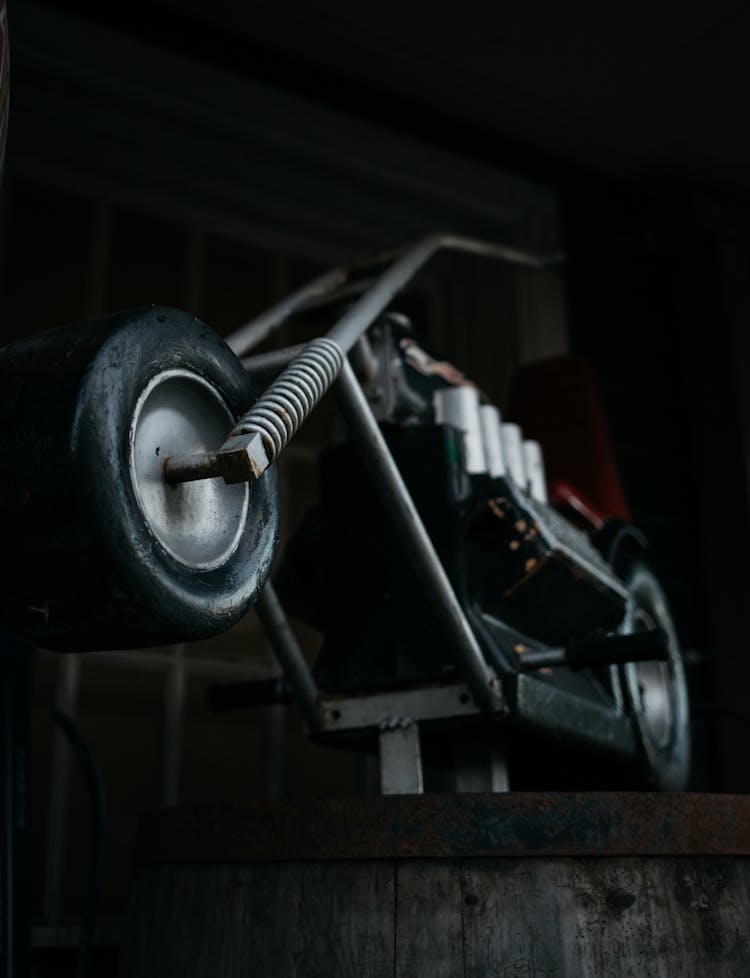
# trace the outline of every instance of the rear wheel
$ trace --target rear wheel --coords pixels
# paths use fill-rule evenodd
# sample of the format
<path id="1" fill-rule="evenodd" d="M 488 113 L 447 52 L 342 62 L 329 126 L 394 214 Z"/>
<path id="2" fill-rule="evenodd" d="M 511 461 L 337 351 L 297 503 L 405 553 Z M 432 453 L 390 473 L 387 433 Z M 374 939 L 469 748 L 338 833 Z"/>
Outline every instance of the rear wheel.
<path id="1" fill-rule="evenodd" d="M 623 683 L 628 705 L 636 724 L 649 782 L 659 790 L 684 791 L 688 779 L 690 763 L 690 720 L 686 678 L 676 631 L 664 592 L 652 571 L 640 560 L 630 560 L 620 572 L 630 594 L 626 615 L 620 630 L 623 634 L 662 628 L 668 636 L 669 658 L 664 662 L 656 661 L 626 664 L 623 668 Z"/>

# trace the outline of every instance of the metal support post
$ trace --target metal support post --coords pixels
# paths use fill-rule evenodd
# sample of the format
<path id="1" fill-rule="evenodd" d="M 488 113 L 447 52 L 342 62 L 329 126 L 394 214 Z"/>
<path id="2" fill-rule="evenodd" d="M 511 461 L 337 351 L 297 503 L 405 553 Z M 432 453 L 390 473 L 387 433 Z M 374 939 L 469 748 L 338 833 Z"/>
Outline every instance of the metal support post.
<path id="1" fill-rule="evenodd" d="M 410 718 L 396 718 L 382 723 L 379 732 L 381 790 L 383 794 L 423 794 L 423 776 L 418 722 Z"/>

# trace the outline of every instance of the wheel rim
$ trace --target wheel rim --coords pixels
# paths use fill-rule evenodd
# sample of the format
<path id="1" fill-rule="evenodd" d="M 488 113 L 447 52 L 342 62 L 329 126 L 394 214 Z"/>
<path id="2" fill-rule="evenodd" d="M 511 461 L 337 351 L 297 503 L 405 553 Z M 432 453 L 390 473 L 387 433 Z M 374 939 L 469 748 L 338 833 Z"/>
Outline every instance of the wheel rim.
<path id="1" fill-rule="evenodd" d="M 690 733 L 687 685 L 676 630 L 662 589 L 652 572 L 644 564 L 636 563 L 622 576 L 631 595 L 620 631 L 626 633 L 661 628 L 666 632 L 668 643 L 668 660 L 626 664 L 623 668 L 625 687 L 647 764 L 649 778 L 653 785 L 661 790 L 684 790 L 690 770 Z"/>
<path id="2" fill-rule="evenodd" d="M 130 428 L 130 474 L 139 506 L 149 528 L 164 550 L 182 565 L 195 570 L 209 570 L 222 565 L 235 550 L 244 530 L 248 507 L 249 491 L 247 484 L 225 485 L 221 479 L 203 480 L 172 486 L 163 479 L 163 460 L 169 455 L 214 450 L 222 444 L 234 420 L 218 392 L 199 375 L 183 370 L 169 370 L 154 377 L 138 399 Z"/>
<path id="3" fill-rule="evenodd" d="M 675 723 L 675 711 L 673 699 L 673 678 L 670 672 L 669 663 L 658 661 L 648 661 L 633 664 L 638 694 L 639 706 L 643 722 L 649 735 L 658 749 L 663 750 L 673 740 Z M 637 608 L 633 616 L 633 632 L 649 631 L 658 627 L 657 623 L 645 609 Z"/>

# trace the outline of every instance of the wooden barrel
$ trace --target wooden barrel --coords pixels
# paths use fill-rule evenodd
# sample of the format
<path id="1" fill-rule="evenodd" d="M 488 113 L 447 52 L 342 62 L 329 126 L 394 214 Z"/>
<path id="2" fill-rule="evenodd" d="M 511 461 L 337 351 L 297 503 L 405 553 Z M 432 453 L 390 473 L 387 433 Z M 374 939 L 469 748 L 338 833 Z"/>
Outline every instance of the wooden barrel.
<path id="1" fill-rule="evenodd" d="M 502 795 L 439 795 L 255 804 L 199 810 L 165 809 L 144 822 L 140 837 L 122 970 L 125 978 L 264 978 L 500 978 L 563 978 L 627 976 L 746 978 L 750 973 L 750 797 L 726 795 L 564 794 L 527 793 Z"/>

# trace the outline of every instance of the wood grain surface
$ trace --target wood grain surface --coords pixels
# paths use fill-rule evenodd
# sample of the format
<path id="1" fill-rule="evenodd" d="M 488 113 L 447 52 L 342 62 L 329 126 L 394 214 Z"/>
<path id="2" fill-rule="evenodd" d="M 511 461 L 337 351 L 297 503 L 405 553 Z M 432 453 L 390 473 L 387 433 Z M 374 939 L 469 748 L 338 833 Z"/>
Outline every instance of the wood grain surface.
<path id="1" fill-rule="evenodd" d="M 750 973 L 750 861 L 746 857 L 681 857 L 364 860 L 141 867 L 135 877 L 123 955 L 122 978 L 342 978 L 694 978 L 746 978 Z"/>

